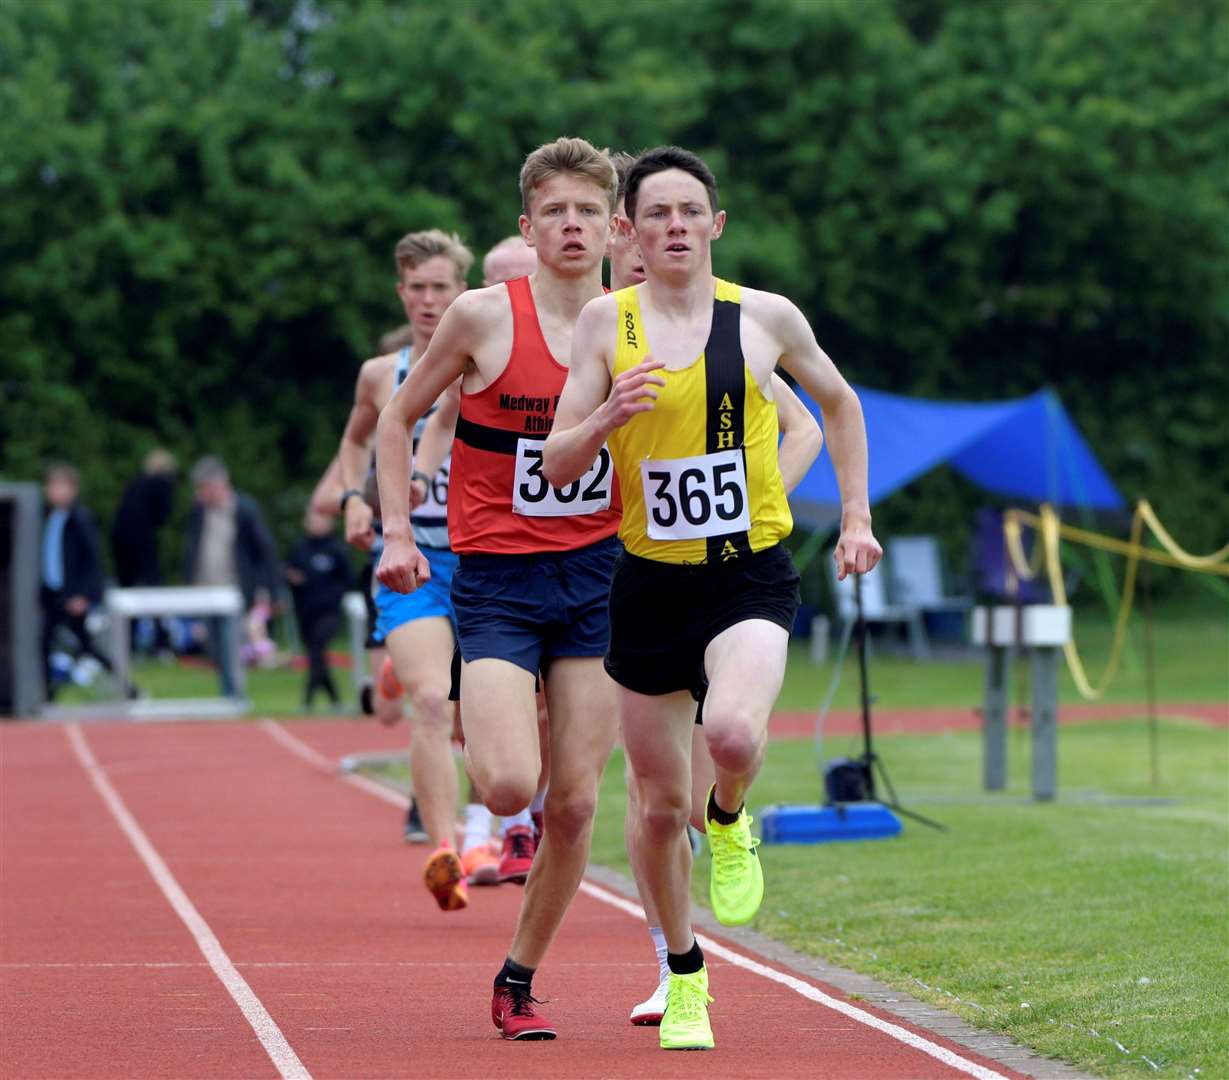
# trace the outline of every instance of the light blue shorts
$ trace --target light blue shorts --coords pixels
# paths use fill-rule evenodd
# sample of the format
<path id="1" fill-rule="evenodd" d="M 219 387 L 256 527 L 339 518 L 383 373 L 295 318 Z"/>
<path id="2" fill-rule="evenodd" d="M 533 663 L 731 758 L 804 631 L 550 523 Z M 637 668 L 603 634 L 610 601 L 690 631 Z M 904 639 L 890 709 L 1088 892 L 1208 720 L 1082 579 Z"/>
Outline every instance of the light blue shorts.
<path id="1" fill-rule="evenodd" d="M 452 550 L 423 547 L 419 549 L 427 559 L 431 569 L 431 579 L 410 594 L 404 594 L 393 591 L 382 584 L 378 585 L 375 597 L 377 619 L 374 640 L 382 644 L 396 628 L 416 620 L 433 617 L 448 617 L 456 634 L 456 621 L 451 598 L 451 584 L 458 557 Z"/>

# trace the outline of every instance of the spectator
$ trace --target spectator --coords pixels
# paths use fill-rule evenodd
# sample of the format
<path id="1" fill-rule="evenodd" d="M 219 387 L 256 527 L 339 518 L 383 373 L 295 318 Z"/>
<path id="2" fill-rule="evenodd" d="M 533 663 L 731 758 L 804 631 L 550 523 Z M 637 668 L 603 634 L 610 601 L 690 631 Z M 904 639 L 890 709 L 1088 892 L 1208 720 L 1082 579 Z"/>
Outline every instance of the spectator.
<path id="1" fill-rule="evenodd" d="M 44 481 L 44 495 L 47 507 L 42 536 L 40 597 L 43 614 L 42 650 L 48 700 L 53 700 L 58 687 L 54 680 L 51 659 L 59 629 L 66 629 L 76 640 L 79 655 L 92 656 L 108 673 L 114 670 L 110 659 L 94 645 L 86 626 L 86 617 L 91 607 L 102 599 L 103 577 L 99 544 L 94 522 L 87 510 L 78 503 L 79 481 L 77 470 L 72 465 L 57 463 L 47 469 Z M 132 686 L 125 686 L 125 694 L 135 696 Z"/>
<path id="2" fill-rule="evenodd" d="M 270 606 L 278 596 L 281 575 L 275 546 L 256 501 L 232 488 L 225 464 L 215 456 L 201 458 L 190 472 L 196 500 L 187 523 L 184 576 L 193 585 L 238 586 L 243 596 L 245 609 Z M 232 673 L 238 658 L 233 655 L 223 618 L 206 619 L 211 653 L 218 667 L 222 694 L 232 696 L 237 692 Z"/>
<path id="3" fill-rule="evenodd" d="M 309 670 L 304 699 L 304 707 L 310 709 L 315 692 L 321 689 L 335 707 L 340 701 L 330 673 L 326 649 L 340 625 L 342 597 L 353 585 L 348 552 L 342 541 L 333 533 L 333 518 L 308 508 L 304 521 L 305 535 L 295 545 L 288 556 L 286 576 L 291 587 L 300 633 L 308 650 Z"/>
<path id="4" fill-rule="evenodd" d="M 118 582 L 122 587 L 157 586 L 163 584 L 158 555 L 157 533 L 170 517 L 178 465 L 174 456 L 164 449 L 154 449 L 146 456 L 141 474 L 130 481 L 124 491 L 111 531 L 111 540 Z M 154 620 L 154 649 L 159 652 L 170 651 L 170 637 L 164 624 L 159 620 Z M 132 629 L 136 637 L 136 624 Z"/>

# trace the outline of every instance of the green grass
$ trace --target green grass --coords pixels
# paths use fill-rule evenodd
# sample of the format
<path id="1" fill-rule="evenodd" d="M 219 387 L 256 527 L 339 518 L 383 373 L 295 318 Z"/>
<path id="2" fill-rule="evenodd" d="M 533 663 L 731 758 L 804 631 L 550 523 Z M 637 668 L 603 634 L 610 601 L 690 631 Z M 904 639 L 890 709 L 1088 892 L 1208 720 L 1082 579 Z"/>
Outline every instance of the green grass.
<path id="1" fill-rule="evenodd" d="M 1229 698 L 1229 605 L 1206 602 L 1157 610 L 1154 626 L 1157 701 L 1164 702 L 1224 701 Z M 872 649 L 870 683 L 880 707 L 916 708 L 934 706 L 972 707 L 982 704 L 984 661 L 974 653 L 920 664 L 881 645 Z M 816 666 L 808 658 L 808 642 L 792 643 L 787 678 L 777 705 L 781 709 L 814 709 L 823 700 L 831 679 L 835 642 L 828 663 Z M 1112 632 L 1109 616 L 1101 609 L 1077 611 L 1074 637 L 1091 681 L 1097 685 L 1109 656 Z M 1102 700 L 1109 702 L 1142 703 L 1147 698 L 1142 621 L 1136 618 L 1121 669 Z M 833 708 L 854 708 L 858 700 L 858 674 L 852 650 L 847 657 Z M 1073 703 L 1081 701 L 1064 663 L 1060 670 L 1060 702 Z M 1027 684 L 1027 662 L 1021 663 L 1021 676 Z M 1015 694 L 1016 674 L 1011 682 Z"/>
<path id="2" fill-rule="evenodd" d="M 1155 627 L 1157 694 L 1159 702 L 1223 701 L 1229 698 L 1229 606 L 1212 604 L 1174 606 L 1158 611 Z M 877 704 L 884 708 L 914 708 L 936 706 L 971 708 L 982 702 L 983 662 L 975 653 L 920 664 L 881 645 L 873 650 L 870 677 Z M 154 697 L 200 697 L 216 694 L 217 680 L 211 670 L 142 660 L 134 667 L 133 680 Z M 785 682 L 777 707 L 784 710 L 816 709 L 826 694 L 832 675 L 832 660 L 819 666 L 809 661 L 807 641 L 792 644 Z M 285 669 L 259 669 L 248 672 L 248 692 L 256 711 L 263 715 L 286 715 L 299 713 L 305 673 Z M 1103 610 L 1078 613 L 1075 636 L 1091 678 L 1097 682 L 1109 652 L 1111 628 Z M 1120 674 L 1106 695 L 1105 701 L 1139 703 L 1146 699 L 1142 637 L 1136 633 Z M 846 660 L 833 708 L 852 708 L 857 705 L 858 681 L 855 659 L 851 654 Z M 111 689 L 100 685 L 97 689 L 66 688 L 57 700 L 64 704 L 94 701 Z M 1064 665 L 1061 669 L 1060 697 L 1066 704 L 1080 701 Z M 334 670 L 339 692 L 349 695 L 350 672 Z M 1027 661 L 1022 661 L 1019 676 L 1027 685 Z M 340 637 L 332 648 L 345 652 L 346 644 Z M 1019 680 L 1013 675 L 1013 695 Z"/>
<path id="3" fill-rule="evenodd" d="M 1060 735 L 1060 801 L 1046 806 L 1026 803 L 1028 753 L 1013 752 L 1011 789 L 1003 796 L 983 797 L 979 791 L 980 739 L 974 734 L 886 737 L 878 745 L 904 803 L 941 821 L 951 831 L 941 834 L 906 820 L 902 837 L 876 842 L 762 848 L 769 890 L 755 928 L 800 950 L 869 974 L 1034 1048 L 1105 1076 L 1229 1077 L 1229 1026 L 1225 1022 L 1225 993 L 1229 978 L 1229 733 L 1193 724 L 1165 723 L 1161 732 L 1162 785 L 1154 790 L 1147 781 L 1145 726 L 1140 721 L 1066 727 Z M 819 778 L 808 742 L 775 742 L 754 791 L 753 804 L 819 802 Z M 593 848 L 593 860 L 629 872 L 624 851 L 622 763 L 617 754 L 605 777 Z M 706 905 L 707 855 L 695 867 L 693 895 Z M 1114 805 L 1108 797 L 1173 799 L 1165 805 Z"/>

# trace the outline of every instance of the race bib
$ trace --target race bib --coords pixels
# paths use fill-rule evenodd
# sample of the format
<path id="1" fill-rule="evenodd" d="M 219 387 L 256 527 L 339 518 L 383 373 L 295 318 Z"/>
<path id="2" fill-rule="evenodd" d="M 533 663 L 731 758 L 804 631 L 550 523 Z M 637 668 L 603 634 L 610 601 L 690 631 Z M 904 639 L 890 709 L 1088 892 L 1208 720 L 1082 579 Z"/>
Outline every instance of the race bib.
<path id="1" fill-rule="evenodd" d="M 450 455 L 427 485 L 424 502 L 412 512 L 425 517 L 446 517 L 448 500 L 450 473 Z"/>
<path id="2" fill-rule="evenodd" d="M 685 458 L 641 461 L 641 471 L 646 511 L 647 533 L 650 539 L 663 541 L 697 539 L 751 530 L 743 452 L 740 448 Z"/>
<path id="3" fill-rule="evenodd" d="M 512 503 L 514 512 L 523 516 L 546 517 L 584 515 L 609 509 L 611 503 L 612 481 L 611 456 L 604 445 L 590 468 L 577 480 L 560 489 L 550 486 L 542 472 L 542 440 L 518 439 Z"/>

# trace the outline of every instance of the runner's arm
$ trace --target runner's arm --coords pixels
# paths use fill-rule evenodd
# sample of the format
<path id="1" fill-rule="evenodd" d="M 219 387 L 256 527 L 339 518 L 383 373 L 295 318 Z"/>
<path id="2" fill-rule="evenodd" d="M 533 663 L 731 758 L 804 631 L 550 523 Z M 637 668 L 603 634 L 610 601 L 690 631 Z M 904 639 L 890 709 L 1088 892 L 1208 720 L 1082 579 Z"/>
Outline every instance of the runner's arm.
<path id="1" fill-rule="evenodd" d="M 582 311 L 574 330 L 569 373 L 543 453 L 543 474 L 552 486 L 562 487 L 579 478 L 593 462 L 610 433 L 637 413 L 651 410 L 657 393 L 648 384 L 664 385 L 664 379 L 652 372 L 664 365 L 647 357 L 642 363 L 619 376 L 612 385 L 606 344 L 615 340 L 617 305 L 610 297 L 601 297 L 588 303 Z"/>
<path id="2" fill-rule="evenodd" d="M 433 481 L 451 450 L 460 404 L 460 380 L 451 385 L 439 402 L 439 406 L 428 419 L 419 442 L 414 462 L 415 472 Z M 426 497 L 425 484 L 420 478 L 413 481 L 413 507 L 419 506 Z"/>
<path id="3" fill-rule="evenodd" d="M 865 425 L 861 407 L 856 394 L 818 344 L 807 320 L 793 304 L 781 297 L 759 294 L 770 301 L 766 314 L 782 346 L 780 363 L 818 403 L 822 412 L 829 451 L 837 477 L 842 499 L 841 533 L 836 550 L 839 580 L 851 573 L 864 573 L 873 568 L 882 556 L 882 550 L 872 533 L 868 493 L 868 458 Z"/>
<path id="4" fill-rule="evenodd" d="M 337 457 L 340 485 L 338 499 L 344 498 L 346 492 L 358 492 L 347 497 L 345 506 L 340 508 L 343 517 L 346 541 L 365 550 L 369 550 L 375 539 L 373 524 L 374 511 L 362 494 L 371 461 L 371 437 L 379 417 L 378 398 L 381 379 L 385 374 L 385 364 L 379 363 L 378 358 L 364 362 L 356 382 L 354 402 L 340 441 Z"/>
<path id="5" fill-rule="evenodd" d="M 435 331 L 429 347 L 415 363 L 408 376 L 380 414 L 377 429 L 377 469 L 385 546 L 377 574 L 380 581 L 393 590 L 408 593 L 429 577 L 429 567 L 414 545 L 410 528 L 409 484 L 412 468 L 410 433 L 415 423 L 452 383 L 461 377 L 472 354 L 478 334 L 479 321 L 470 311 L 481 292 L 463 294 L 448 308 Z"/>
<path id="6" fill-rule="evenodd" d="M 782 437 L 778 449 L 779 466 L 787 495 L 796 488 L 820 453 L 823 441 L 822 432 L 817 422 L 785 380 L 773 373 L 771 382 Z"/>

